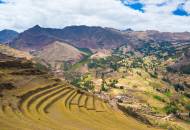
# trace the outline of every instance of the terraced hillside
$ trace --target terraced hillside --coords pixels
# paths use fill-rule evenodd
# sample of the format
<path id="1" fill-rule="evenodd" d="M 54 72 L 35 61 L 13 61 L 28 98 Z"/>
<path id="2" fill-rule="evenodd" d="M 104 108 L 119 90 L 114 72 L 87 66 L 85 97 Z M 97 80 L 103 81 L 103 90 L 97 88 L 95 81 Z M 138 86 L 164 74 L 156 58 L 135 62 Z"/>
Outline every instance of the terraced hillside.
<path id="1" fill-rule="evenodd" d="M 69 84 L 63 81 L 58 80 L 34 67 L 35 65 L 26 60 L 19 60 L 12 57 L 1 54 L 0 57 L 0 130 L 136 130 L 154 130 L 154 128 L 147 127 L 147 126 L 137 121 L 130 117 L 126 116 L 118 111 L 112 109 L 107 103 L 92 95 L 75 88 Z M 9 64 L 9 66 L 5 65 Z"/>

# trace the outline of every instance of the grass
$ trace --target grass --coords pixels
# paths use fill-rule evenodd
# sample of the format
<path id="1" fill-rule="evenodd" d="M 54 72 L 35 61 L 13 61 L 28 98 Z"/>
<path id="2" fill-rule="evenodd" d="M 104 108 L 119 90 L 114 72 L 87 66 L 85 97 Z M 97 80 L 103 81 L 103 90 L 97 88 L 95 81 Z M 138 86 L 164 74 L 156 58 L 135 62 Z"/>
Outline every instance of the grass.
<path id="1" fill-rule="evenodd" d="M 164 98 L 160 97 L 162 96 L 155 95 L 152 97 L 162 102 L 165 102 Z"/>
<path id="2" fill-rule="evenodd" d="M 172 93 L 168 91 L 169 92 L 164 93 L 165 96 L 170 97 L 172 96 Z"/>
<path id="3" fill-rule="evenodd" d="M 84 65 L 85 64 L 89 63 L 90 62 L 89 57 L 91 56 L 86 56 L 79 62 L 78 62 L 72 66 L 70 70 L 74 70 Z"/>

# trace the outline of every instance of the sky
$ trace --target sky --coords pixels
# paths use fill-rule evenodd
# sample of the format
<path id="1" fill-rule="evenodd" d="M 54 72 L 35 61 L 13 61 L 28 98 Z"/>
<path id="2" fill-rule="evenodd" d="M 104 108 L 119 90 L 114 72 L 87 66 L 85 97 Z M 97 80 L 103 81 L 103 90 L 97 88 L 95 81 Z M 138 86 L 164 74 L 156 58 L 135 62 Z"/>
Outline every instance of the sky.
<path id="1" fill-rule="evenodd" d="M 123 30 L 129 28 L 142 31 L 147 30 L 156 30 L 164 32 L 181 32 L 190 31 L 190 0 L 0 0 L 0 30 L 7 29 L 12 29 L 21 32 L 29 28 L 38 24 L 43 27 L 58 28 L 64 28 L 65 26 L 76 25 L 101 26 L 104 27 L 110 27 L 119 29 Z"/>

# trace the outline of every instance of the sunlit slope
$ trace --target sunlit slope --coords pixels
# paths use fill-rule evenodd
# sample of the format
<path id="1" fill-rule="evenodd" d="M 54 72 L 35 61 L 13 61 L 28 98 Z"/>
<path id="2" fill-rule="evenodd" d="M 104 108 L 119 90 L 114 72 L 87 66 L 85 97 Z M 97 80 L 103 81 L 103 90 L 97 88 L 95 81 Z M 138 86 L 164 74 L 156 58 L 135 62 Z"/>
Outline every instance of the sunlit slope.
<path id="1" fill-rule="evenodd" d="M 134 129 L 143 130 L 148 130 L 151 129 L 133 119 L 111 109 L 108 104 L 92 96 L 76 90 L 74 88 L 70 87 L 66 84 L 57 85 L 49 85 L 39 89 L 39 88 L 32 90 L 21 96 L 21 98 L 18 103 L 18 108 L 13 105 L 12 102 L 5 104 L 1 104 L 0 115 L 0 129 L 5 130 L 66 130 L 77 130 L 81 129 L 81 130 L 85 129 L 94 130 L 128 130 Z"/>
<path id="2" fill-rule="evenodd" d="M 0 87 L 1 85 L 0 94 L 0 130 L 154 130 L 154 128 L 147 127 L 147 126 L 137 121 L 130 117 L 128 117 L 121 113 L 114 110 L 105 102 L 94 96 L 90 94 L 77 89 L 65 82 L 60 81 L 46 74 L 40 73 L 35 73 L 34 68 L 32 68 L 26 64 L 23 68 L 18 68 L 15 66 L 4 67 L 0 67 Z M 0 64 L 2 64 L 2 60 Z M 22 62 L 20 65 L 24 63 Z"/>

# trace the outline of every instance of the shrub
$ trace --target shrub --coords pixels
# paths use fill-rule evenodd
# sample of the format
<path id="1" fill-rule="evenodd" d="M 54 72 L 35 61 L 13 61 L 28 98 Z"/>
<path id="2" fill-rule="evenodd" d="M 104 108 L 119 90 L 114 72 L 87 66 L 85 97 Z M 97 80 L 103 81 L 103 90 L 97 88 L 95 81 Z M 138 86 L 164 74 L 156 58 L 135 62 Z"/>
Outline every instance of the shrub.
<path id="1" fill-rule="evenodd" d="M 97 68 L 99 65 L 95 62 L 90 62 L 89 64 L 88 62 L 88 67 L 92 69 L 93 68 Z"/>
<path id="2" fill-rule="evenodd" d="M 162 80 L 170 84 L 171 84 L 171 80 L 170 82 L 169 78 L 164 78 L 166 77 L 162 78 Z"/>
<path id="3" fill-rule="evenodd" d="M 40 71 L 44 72 L 48 71 L 48 68 L 46 66 L 39 63 L 36 63 L 35 66 L 36 69 Z"/>
<path id="4" fill-rule="evenodd" d="M 84 84 L 84 89 L 89 90 L 94 90 L 95 87 L 92 81 L 86 81 Z"/>
<path id="5" fill-rule="evenodd" d="M 158 100 L 162 102 L 166 102 L 165 101 L 161 96 L 155 95 L 153 97 Z"/>
<path id="6" fill-rule="evenodd" d="M 177 110 L 178 110 L 176 106 L 172 104 L 170 104 L 166 106 L 165 105 L 164 109 L 167 114 L 173 114 L 171 113 L 176 114 Z"/>
<path id="7" fill-rule="evenodd" d="M 155 72 L 153 73 L 149 73 L 149 75 L 153 78 L 158 78 L 158 74 Z"/>
<path id="8" fill-rule="evenodd" d="M 164 93 L 167 97 L 171 97 L 172 95 L 173 94 L 169 91 Z"/>
<path id="9" fill-rule="evenodd" d="M 108 91 L 108 87 L 106 85 L 102 85 L 101 87 L 101 91 Z"/>
<path id="10" fill-rule="evenodd" d="M 184 91 L 184 85 L 179 83 L 178 84 L 174 84 L 174 87 L 176 91 Z"/>
<path id="11" fill-rule="evenodd" d="M 180 68 L 181 72 L 185 74 L 190 74 L 190 63 L 189 65 L 185 65 L 181 67 Z"/>
<path id="12" fill-rule="evenodd" d="M 117 83 L 118 83 L 118 80 L 114 79 L 115 80 L 110 80 L 110 87 L 111 87 L 115 88 Z"/>
<path id="13" fill-rule="evenodd" d="M 171 67 L 166 67 L 166 69 L 168 72 L 175 73 L 177 72 L 177 70 Z"/>
<path id="14" fill-rule="evenodd" d="M 16 88 L 16 86 L 11 82 L 3 82 L 5 83 L 0 83 L 0 90 L 6 89 L 9 90 Z"/>
<path id="15" fill-rule="evenodd" d="M 185 91 L 184 95 L 189 98 L 190 98 L 190 93 L 186 92 Z"/>
<path id="16" fill-rule="evenodd" d="M 190 104 L 188 104 L 184 107 L 189 111 L 190 111 Z"/>

